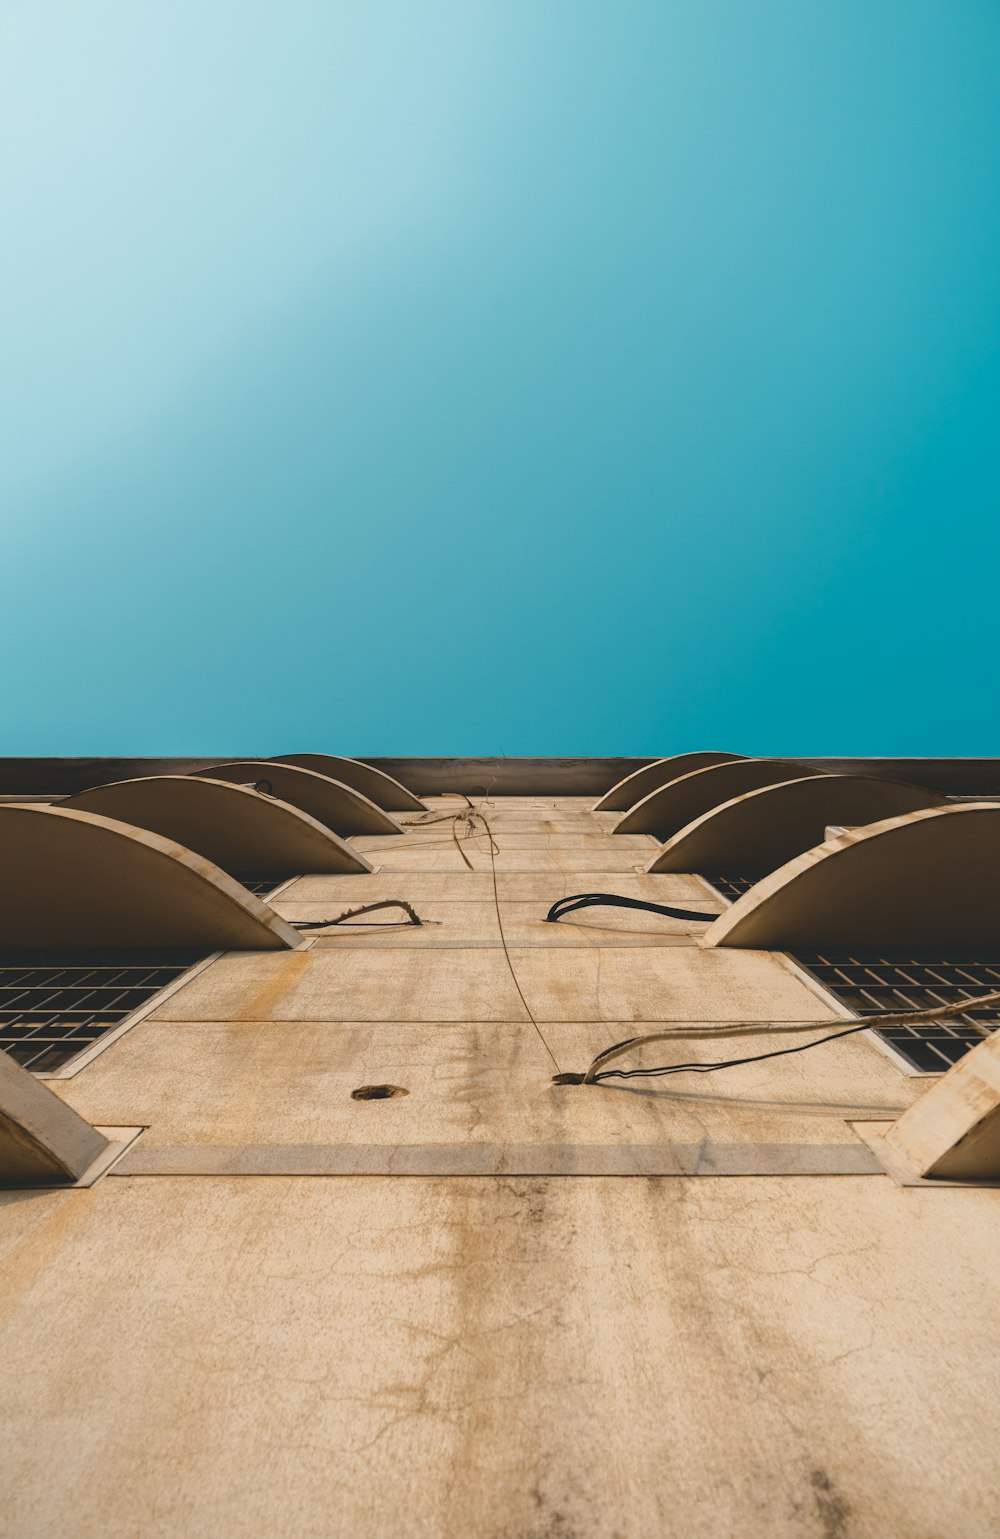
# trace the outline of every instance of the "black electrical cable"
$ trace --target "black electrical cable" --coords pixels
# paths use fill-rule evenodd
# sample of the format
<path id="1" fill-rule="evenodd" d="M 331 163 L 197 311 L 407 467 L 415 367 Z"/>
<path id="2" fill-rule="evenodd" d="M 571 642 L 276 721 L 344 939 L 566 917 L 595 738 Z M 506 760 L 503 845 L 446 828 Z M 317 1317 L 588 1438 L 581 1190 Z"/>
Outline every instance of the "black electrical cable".
<path id="1" fill-rule="evenodd" d="M 694 911 L 608 893 L 584 893 L 565 897 L 556 901 L 546 915 L 546 922 L 556 922 L 570 912 L 590 906 L 610 906 L 647 911 L 682 920 L 710 922 L 716 918 L 716 914 Z"/>
<path id="2" fill-rule="evenodd" d="M 917 1026 L 951 1018 L 967 1011 L 1000 1006 L 1000 990 L 985 995 L 969 996 L 946 1005 L 905 1012 L 874 1012 L 851 1026 L 795 1046 L 729 1060 L 665 1065 L 624 1070 L 603 1069 L 598 1066 L 649 1042 L 679 1038 L 744 1035 L 755 1035 L 755 1028 L 679 1028 L 626 1039 L 601 1050 L 585 1073 L 568 1072 L 553 1077 L 555 1084 L 594 1084 L 609 1078 L 658 1077 L 678 1073 L 704 1073 L 735 1066 L 750 1064 L 806 1050 L 857 1033 L 890 1025 Z M 800 1025 L 760 1026 L 760 1031 L 794 1032 L 815 1030 L 818 1023 L 804 1023 Z"/>
<path id="3" fill-rule="evenodd" d="M 615 1077 L 625 1079 L 635 1077 L 651 1078 L 686 1072 L 703 1073 L 735 1066 L 751 1064 L 775 1057 L 801 1052 L 858 1032 L 871 1029 L 877 1022 L 877 1018 L 870 1018 L 860 1024 L 815 1040 L 792 1047 L 735 1059 L 705 1063 L 690 1063 L 655 1067 L 651 1068 L 639 1067 L 633 1069 L 600 1071 L 589 1078 L 583 1074 L 569 1072 L 553 1076 L 553 1082 L 559 1084 L 593 1084 Z M 627 1039 L 613 1047 L 624 1047 L 631 1039 Z"/>

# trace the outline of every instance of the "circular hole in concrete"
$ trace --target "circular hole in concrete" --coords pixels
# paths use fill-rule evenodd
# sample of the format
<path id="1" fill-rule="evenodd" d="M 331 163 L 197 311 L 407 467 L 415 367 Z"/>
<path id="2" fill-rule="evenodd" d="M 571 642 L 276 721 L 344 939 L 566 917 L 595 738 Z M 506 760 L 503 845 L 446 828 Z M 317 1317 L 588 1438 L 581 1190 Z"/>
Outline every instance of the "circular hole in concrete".
<path id="1" fill-rule="evenodd" d="M 376 1100 L 404 1096 L 409 1093 L 405 1088 L 387 1084 L 380 1085 L 362 1085 L 351 1092 L 351 1098 L 357 1100 Z"/>

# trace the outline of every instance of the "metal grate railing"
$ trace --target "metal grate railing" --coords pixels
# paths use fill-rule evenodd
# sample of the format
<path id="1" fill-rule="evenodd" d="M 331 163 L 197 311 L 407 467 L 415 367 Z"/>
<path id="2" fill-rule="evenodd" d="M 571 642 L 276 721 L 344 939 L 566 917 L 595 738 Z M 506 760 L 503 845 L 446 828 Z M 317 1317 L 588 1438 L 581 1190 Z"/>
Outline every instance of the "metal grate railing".
<path id="1" fill-rule="evenodd" d="M 283 876 L 251 874 L 247 875 L 240 875 L 234 878 L 252 893 L 259 896 L 266 896 L 288 879 Z"/>
<path id="2" fill-rule="evenodd" d="M 1000 990 L 1000 953 L 991 955 L 983 953 L 893 952 L 797 952 L 794 959 L 859 1018 L 884 1011 L 901 1012 L 957 1003 L 964 998 Z M 913 1026 L 893 1026 L 873 1029 L 918 1071 L 943 1073 L 1000 1025 L 1000 1006 L 983 1010 L 970 1009 L 946 1021 Z"/>
<path id="3" fill-rule="evenodd" d="M 58 1069 L 141 1006 L 203 957 L 204 952 L 54 954 L 0 952 L 0 1047 L 18 1062 L 37 1073 Z"/>
<path id="4" fill-rule="evenodd" d="M 703 879 L 708 882 L 723 896 L 733 901 L 750 889 L 760 878 L 756 876 L 752 876 L 732 874 L 705 874 Z"/>

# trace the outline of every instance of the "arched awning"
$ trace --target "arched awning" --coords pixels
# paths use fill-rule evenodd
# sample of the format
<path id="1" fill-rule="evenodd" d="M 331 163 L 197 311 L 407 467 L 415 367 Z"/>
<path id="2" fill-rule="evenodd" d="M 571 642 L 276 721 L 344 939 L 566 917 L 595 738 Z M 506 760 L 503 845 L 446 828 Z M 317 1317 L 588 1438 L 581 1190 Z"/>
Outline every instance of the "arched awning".
<path id="1" fill-rule="evenodd" d="M 692 751 L 658 759 L 633 772 L 615 785 L 595 804 L 594 811 L 626 811 L 659 787 L 683 775 L 696 770 L 739 759 L 745 756 L 725 752 L 703 751 Z"/>
<path id="2" fill-rule="evenodd" d="M 670 836 L 648 869 L 652 872 L 678 872 L 764 874 L 823 841 L 827 825 L 862 825 L 927 807 L 945 805 L 945 798 L 934 792 L 893 781 L 861 776 L 822 774 L 760 787 L 735 797 L 707 811 Z"/>
<path id="3" fill-rule="evenodd" d="M 850 830 L 799 855 L 760 880 L 715 921 L 703 938 L 703 945 L 780 950 L 800 948 L 889 947 L 925 948 L 946 945 L 968 948 L 1000 946 L 1000 804 L 967 803 L 920 810 Z"/>
<path id="4" fill-rule="evenodd" d="M 110 783 L 83 791 L 58 803 L 61 808 L 94 813 L 152 831 L 208 858 L 230 874 L 250 873 L 286 876 L 307 873 L 360 873 L 372 870 L 370 862 L 325 825 L 298 807 L 229 781 L 179 775 L 146 777 Z"/>
<path id="5" fill-rule="evenodd" d="M 403 785 L 385 772 L 356 759 L 320 753 L 277 755 L 271 762 L 307 769 L 326 775 L 360 792 L 381 808 L 388 811 L 426 811 L 425 804 Z"/>
<path id="6" fill-rule="evenodd" d="M 205 857 L 149 831 L 91 813 L 50 806 L 0 806 L 0 844 L 4 857 L 4 880 L 0 887 L 0 934 L 5 949 L 35 951 L 154 948 L 269 950 L 298 947 L 302 937 L 272 910 Z"/>
<path id="7" fill-rule="evenodd" d="M 294 767 L 275 761 L 252 760 L 223 763 L 192 772 L 193 776 L 244 784 L 262 785 L 265 791 L 299 808 L 341 836 L 403 833 L 402 827 L 395 819 L 359 791 L 311 769 Z"/>
<path id="8" fill-rule="evenodd" d="M 745 791 L 818 773 L 799 765 L 771 759 L 748 759 L 744 758 L 701 769 L 682 775 L 652 792 L 628 811 L 615 826 L 614 834 L 650 833 L 661 839 L 667 839 L 696 818 Z"/>

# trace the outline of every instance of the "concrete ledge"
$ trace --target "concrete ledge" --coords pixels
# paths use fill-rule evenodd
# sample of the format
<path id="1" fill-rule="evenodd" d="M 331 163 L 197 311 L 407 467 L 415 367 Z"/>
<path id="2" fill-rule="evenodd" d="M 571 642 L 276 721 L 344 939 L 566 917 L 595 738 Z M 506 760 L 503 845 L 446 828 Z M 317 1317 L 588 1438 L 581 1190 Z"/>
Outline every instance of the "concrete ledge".
<path id="1" fill-rule="evenodd" d="M 649 1176 L 864 1175 L 884 1173 L 873 1153 L 860 1141 L 855 1145 L 746 1145 L 742 1144 L 606 1145 L 329 1145 L 137 1146 L 115 1169 L 118 1176 L 355 1176 Z"/>
<path id="2" fill-rule="evenodd" d="M 541 757 L 454 756 L 450 757 L 355 756 L 359 760 L 393 776 L 419 796 L 445 791 L 472 792 L 494 777 L 496 795 L 539 795 L 601 796 L 641 767 L 657 761 L 651 756 Z M 60 796 L 113 780 L 155 774 L 187 774 L 233 758 L 231 751 L 212 756 L 164 757 L 0 757 L 0 797 Z M 1000 795 L 1000 758 L 818 758 L 787 753 L 782 757 L 814 769 L 902 780 L 953 795 Z"/>

